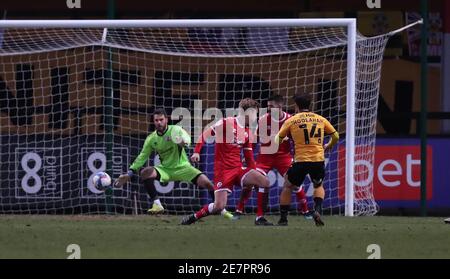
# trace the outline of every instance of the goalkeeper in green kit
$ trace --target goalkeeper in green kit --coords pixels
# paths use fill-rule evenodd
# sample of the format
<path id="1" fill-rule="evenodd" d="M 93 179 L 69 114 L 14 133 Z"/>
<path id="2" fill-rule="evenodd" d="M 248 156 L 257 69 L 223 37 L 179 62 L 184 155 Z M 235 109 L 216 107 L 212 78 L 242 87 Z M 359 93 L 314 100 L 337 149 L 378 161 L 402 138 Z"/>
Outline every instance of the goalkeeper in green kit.
<path id="1" fill-rule="evenodd" d="M 158 214 L 163 212 L 164 208 L 159 200 L 157 191 L 154 184 L 155 179 L 162 183 L 174 181 L 179 181 L 188 182 L 196 184 L 200 187 L 208 189 L 211 195 L 214 197 L 213 193 L 214 189 L 213 184 L 205 174 L 190 164 L 184 147 L 191 143 L 191 138 L 187 132 L 180 126 L 174 125 L 168 125 L 168 117 L 165 111 L 161 109 L 156 109 L 153 115 L 153 119 L 156 131 L 147 136 L 141 152 L 131 165 L 128 172 L 119 176 L 113 185 L 116 187 L 121 187 L 130 180 L 131 177 L 139 174 L 142 183 L 153 201 L 153 205 L 147 212 L 151 214 Z M 152 166 L 141 169 L 147 161 L 153 151 L 159 155 L 161 164 L 157 166 Z M 233 215 L 224 209 L 221 214 L 228 219 L 232 219 Z"/>

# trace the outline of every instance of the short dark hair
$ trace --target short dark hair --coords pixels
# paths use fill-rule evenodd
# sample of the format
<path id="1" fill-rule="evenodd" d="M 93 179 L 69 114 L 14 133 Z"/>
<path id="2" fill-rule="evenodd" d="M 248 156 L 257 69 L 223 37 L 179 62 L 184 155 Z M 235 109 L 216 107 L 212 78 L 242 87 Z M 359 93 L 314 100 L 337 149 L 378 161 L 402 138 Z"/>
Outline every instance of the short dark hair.
<path id="1" fill-rule="evenodd" d="M 250 108 L 258 109 L 259 108 L 259 104 L 256 100 L 249 98 L 244 98 L 246 99 L 242 99 L 239 103 L 239 107 L 243 109 L 244 111 Z"/>
<path id="2" fill-rule="evenodd" d="M 299 109 L 310 109 L 310 105 L 312 100 L 311 101 L 311 96 L 306 94 L 296 94 L 294 97 L 294 101 L 296 105 L 297 105 Z"/>
<path id="3" fill-rule="evenodd" d="M 281 95 L 276 94 L 271 96 L 270 96 L 267 101 L 272 101 L 278 103 L 284 103 L 284 97 Z"/>
<path id="4" fill-rule="evenodd" d="M 164 115 L 165 118 L 168 118 L 168 116 L 166 112 L 163 108 L 158 108 L 154 110 L 153 115 L 153 116 L 158 115 Z"/>

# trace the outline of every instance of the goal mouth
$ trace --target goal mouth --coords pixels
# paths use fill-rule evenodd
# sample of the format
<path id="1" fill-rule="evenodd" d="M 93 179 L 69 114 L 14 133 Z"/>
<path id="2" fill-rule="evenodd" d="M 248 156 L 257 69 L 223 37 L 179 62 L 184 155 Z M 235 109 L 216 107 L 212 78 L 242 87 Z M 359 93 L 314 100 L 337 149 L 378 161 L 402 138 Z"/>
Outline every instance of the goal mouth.
<path id="1" fill-rule="evenodd" d="M 125 172 L 139 153 L 148 134 L 153 130 L 152 113 L 157 108 L 163 108 L 173 117 L 171 124 L 179 124 L 191 135 L 193 143 L 205 127 L 215 121 L 216 111 L 223 112 L 238 105 L 243 98 L 253 98 L 265 107 L 270 96 L 277 94 L 284 97 L 284 110 L 294 115 L 295 109 L 292 97 L 299 92 L 311 93 L 313 100 L 313 110 L 328 119 L 341 135 L 339 145 L 325 155 L 326 166 L 324 211 L 331 214 L 373 215 L 379 210 L 373 195 L 373 182 L 370 175 L 373 167 L 379 85 L 384 48 L 392 32 L 381 36 L 367 38 L 357 33 L 354 19 L 297 19 L 275 20 L 261 20 L 75 21 L 0 21 L 0 90 L 1 96 L 0 133 L 2 153 L 0 213 L 76 213 L 99 214 L 110 213 L 141 214 L 151 207 L 151 202 L 139 181 L 133 181 L 122 189 L 97 192 L 92 182 L 92 175 L 104 170 L 114 179 Z M 155 183 L 161 199 L 168 213 L 181 214 L 197 209 L 210 200 L 207 191 L 188 182 Z M 271 183 L 269 212 L 277 211 L 283 178 L 277 169 L 267 173 Z M 214 145 L 206 144 L 198 168 L 214 180 Z M 313 186 L 307 178 L 303 184 L 310 208 L 312 204 Z M 241 190 L 236 188 L 229 198 L 228 209 L 234 210 Z M 256 197 L 251 197 L 246 209 L 252 211 L 256 205 Z M 160 165 L 159 156 L 149 157 L 149 165 Z M 176 113 L 177 109 L 185 109 L 189 112 L 181 117 Z"/>

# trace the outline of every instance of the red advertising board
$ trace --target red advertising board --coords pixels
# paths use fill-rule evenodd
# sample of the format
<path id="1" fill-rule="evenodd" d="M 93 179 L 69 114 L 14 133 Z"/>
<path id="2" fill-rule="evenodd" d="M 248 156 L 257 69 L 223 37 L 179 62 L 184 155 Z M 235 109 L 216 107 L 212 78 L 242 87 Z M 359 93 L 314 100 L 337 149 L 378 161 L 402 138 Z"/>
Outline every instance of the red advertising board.
<path id="1" fill-rule="evenodd" d="M 420 146 L 411 145 L 409 146 L 376 146 L 374 165 L 370 170 L 372 164 L 366 160 L 355 157 L 355 173 L 360 173 L 360 175 L 355 175 L 355 193 L 364 192 L 357 188 L 362 187 L 368 187 L 373 178 L 374 192 L 375 200 L 420 200 Z M 427 200 L 432 199 L 432 146 L 427 146 Z M 344 198 L 345 182 L 345 166 L 339 166 L 339 195 L 342 200 Z M 345 149 L 341 148 L 340 154 L 345 154 Z M 355 198 L 365 198 L 357 195 L 356 193 Z"/>

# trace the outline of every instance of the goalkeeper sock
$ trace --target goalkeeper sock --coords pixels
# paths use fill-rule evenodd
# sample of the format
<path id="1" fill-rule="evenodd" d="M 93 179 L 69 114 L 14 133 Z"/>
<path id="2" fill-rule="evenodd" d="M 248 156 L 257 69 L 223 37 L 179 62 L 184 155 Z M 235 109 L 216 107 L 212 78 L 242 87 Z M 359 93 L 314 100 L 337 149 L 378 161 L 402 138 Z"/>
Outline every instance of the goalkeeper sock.
<path id="1" fill-rule="evenodd" d="M 306 213 L 310 210 L 309 209 L 307 204 L 306 195 L 304 191 L 302 187 L 296 194 L 297 200 L 298 200 L 301 213 Z"/>
<path id="2" fill-rule="evenodd" d="M 159 199 L 160 198 L 156 199 L 153 201 L 153 203 L 158 205 L 162 207 L 162 205 Z"/>
<path id="3" fill-rule="evenodd" d="M 244 212 L 245 203 L 247 202 L 250 197 L 250 196 L 252 192 L 252 188 L 244 187 L 246 188 L 243 188 L 241 193 L 239 202 L 236 208 L 237 211 Z"/>
<path id="4" fill-rule="evenodd" d="M 268 194 L 270 194 L 265 191 L 266 189 L 264 188 L 259 188 L 259 190 L 257 194 L 257 218 L 260 217 L 262 217 L 266 211 L 266 209 L 268 201 Z"/>
<path id="5" fill-rule="evenodd" d="M 214 207 L 214 203 L 210 203 L 210 204 L 205 205 L 198 211 L 194 214 L 196 219 L 199 219 L 209 215 L 213 212 Z"/>
<path id="6" fill-rule="evenodd" d="M 290 205 L 280 205 L 280 219 L 282 220 L 286 220 L 287 218 L 290 207 Z"/>
<path id="7" fill-rule="evenodd" d="M 146 189 L 149 196 L 152 201 L 153 199 L 154 203 L 157 199 L 159 201 L 158 197 L 158 193 L 154 184 L 154 179 L 147 179 L 143 181 L 143 184 Z"/>

